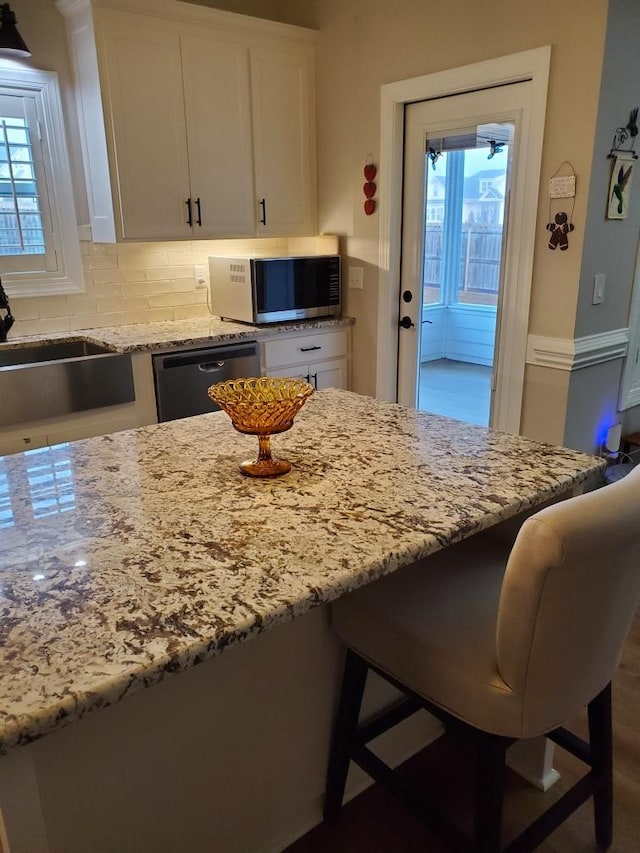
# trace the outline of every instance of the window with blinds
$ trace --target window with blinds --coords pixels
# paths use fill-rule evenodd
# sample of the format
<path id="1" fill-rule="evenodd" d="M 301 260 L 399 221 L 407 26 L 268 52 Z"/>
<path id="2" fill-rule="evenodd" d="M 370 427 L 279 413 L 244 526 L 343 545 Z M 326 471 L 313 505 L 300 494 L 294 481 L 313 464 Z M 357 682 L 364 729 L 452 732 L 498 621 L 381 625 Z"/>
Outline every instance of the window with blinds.
<path id="1" fill-rule="evenodd" d="M 41 215 L 33 152 L 29 128 L 25 119 L 0 116 L 0 255 L 45 254 L 45 238 Z"/>
<path id="2" fill-rule="evenodd" d="M 78 292 L 84 289 L 74 201 L 58 80 L 56 73 L 29 69 L 8 67 L 0 58 L 0 276 L 9 296 L 20 296 Z"/>
<path id="3" fill-rule="evenodd" d="M 43 145 L 39 104 L 36 94 L 24 90 L 12 91 L 9 87 L 0 85 L 0 273 L 4 277 L 8 272 L 25 273 L 44 273 L 55 270 L 57 261 L 53 225 L 50 215 L 51 206 L 48 194 L 46 151 Z"/>

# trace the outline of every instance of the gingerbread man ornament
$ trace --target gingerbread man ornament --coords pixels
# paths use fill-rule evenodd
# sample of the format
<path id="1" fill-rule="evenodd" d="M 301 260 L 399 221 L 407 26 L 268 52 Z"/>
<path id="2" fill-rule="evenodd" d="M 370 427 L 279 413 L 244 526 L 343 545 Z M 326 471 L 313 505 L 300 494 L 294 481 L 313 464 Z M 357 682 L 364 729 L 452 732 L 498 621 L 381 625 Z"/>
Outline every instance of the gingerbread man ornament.
<path id="1" fill-rule="evenodd" d="M 554 222 L 547 223 L 546 229 L 551 232 L 548 245 L 549 249 L 554 250 L 559 247 L 562 252 L 568 249 L 568 234 L 574 230 L 574 225 L 568 221 L 568 215 L 564 212 L 558 212 L 554 218 Z"/>

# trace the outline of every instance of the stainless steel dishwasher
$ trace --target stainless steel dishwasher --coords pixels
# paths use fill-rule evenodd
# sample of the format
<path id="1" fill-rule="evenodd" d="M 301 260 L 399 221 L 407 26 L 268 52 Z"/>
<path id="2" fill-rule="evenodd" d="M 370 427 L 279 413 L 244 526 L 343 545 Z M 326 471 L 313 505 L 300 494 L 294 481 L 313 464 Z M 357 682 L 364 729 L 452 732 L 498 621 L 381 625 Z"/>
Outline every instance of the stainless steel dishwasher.
<path id="1" fill-rule="evenodd" d="M 228 379 L 260 375 L 260 362 L 257 343 L 253 341 L 156 355 L 152 356 L 158 418 L 162 422 L 218 410 L 218 406 L 208 398 L 207 389 L 214 383 Z"/>

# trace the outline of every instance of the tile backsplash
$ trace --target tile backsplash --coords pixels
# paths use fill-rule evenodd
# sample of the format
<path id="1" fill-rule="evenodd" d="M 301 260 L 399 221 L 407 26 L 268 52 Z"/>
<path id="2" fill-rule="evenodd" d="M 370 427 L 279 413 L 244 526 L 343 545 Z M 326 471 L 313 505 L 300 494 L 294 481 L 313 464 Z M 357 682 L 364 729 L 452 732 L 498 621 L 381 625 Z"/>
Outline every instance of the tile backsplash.
<path id="1" fill-rule="evenodd" d="M 208 300 L 209 287 L 208 270 L 208 256 L 233 256 L 338 253 L 337 237 L 323 237 L 123 244 L 100 244 L 82 241 L 81 246 L 86 291 L 77 294 L 21 298 L 14 295 L 11 302 L 16 321 L 10 337 L 80 329 L 205 317 L 209 315 Z M 195 266 L 205 266 L 207 279 L 204 287 L 196 282 Z"/>

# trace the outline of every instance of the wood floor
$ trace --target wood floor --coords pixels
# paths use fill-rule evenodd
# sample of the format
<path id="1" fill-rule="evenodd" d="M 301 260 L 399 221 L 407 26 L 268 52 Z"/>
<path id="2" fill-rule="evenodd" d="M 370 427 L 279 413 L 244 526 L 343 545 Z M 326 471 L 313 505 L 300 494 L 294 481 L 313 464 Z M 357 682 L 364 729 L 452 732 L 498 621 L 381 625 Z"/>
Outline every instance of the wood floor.
<path id="1" fill-rule="evenodd" d="M 286 853 L 416 853 L 446 853 L 446 848 L 384 790 L 375 785 L 345 806 L 337 823 L 331 826 L 320 825 L 287 849 Z M 614 720 L 614 842 L 610 853 L 640 853 L 640 611 L 631 630 L 620 667 L 614 680 L 613 702 Z M 463 826 L 470 827 L 471 767 L 467 756 L 461 753 L 455 744 L 445 736 L 403 766 L 408 778 L 415 779 Z M 513 773 L 509 773 L 504 840 L 509 840 L 546 805 L 551 803 L 584 772 L 584 764 L 557 748 L 555 765 L 562 775 L 561 780 L 546 794 L 539 793 Z M 584 805 L 539 848 L 540 853 L 587 853 L 598 850 L 594 840 L 591 800 Z M 581 736 L 586 736 L 586 716 L 582 715 L 569 725 Z M 436 780 L 432 787 L 428 783 L 429 777 Z"/>

